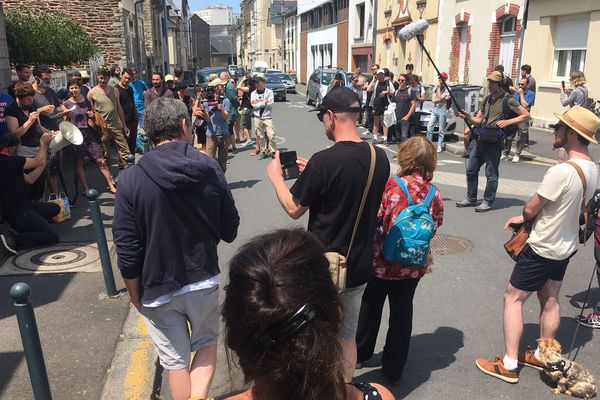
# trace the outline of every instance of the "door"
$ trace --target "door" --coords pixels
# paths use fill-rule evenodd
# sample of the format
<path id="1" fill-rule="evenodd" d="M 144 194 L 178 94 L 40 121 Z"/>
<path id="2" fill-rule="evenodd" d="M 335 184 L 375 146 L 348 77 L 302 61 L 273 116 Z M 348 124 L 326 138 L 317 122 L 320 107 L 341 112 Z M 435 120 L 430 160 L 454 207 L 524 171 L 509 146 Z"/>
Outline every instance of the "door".
<path id="1" fill-rule="evenodd" d="M 506 76 L 512 77 L 512 70 L 514 54 L 515 50 L 514 47 L 516 34 L 515 29 L 516 19 L 514 16 L 510 16 L 502 22 L 502 31 L 500 41 L 500 47 L 499 64 L 504 65 L 504 72 Z"/>
<path id="2" fill-rule="evenodd" d="M 464 83 L 465 81 L 466 58 L 467 36 L 467 23 L 462 23 L 460 31 L 460 40 L 459 55 L 458 74 L 458 78 L 459 82 Z"/>

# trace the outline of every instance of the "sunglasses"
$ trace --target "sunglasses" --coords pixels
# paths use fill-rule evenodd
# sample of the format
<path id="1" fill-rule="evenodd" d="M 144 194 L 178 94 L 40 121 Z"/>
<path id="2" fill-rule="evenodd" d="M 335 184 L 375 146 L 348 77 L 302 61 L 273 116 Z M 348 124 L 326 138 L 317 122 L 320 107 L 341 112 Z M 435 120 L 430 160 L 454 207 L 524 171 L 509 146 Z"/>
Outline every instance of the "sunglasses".
<path id="1" fill-rule="evenodd" d="M 323 118 L 325 114 L 328 110 L 321 110 L 323 111 L 319 111 L 316 115 L 319 121 L 322 122 L 323 122 Z"/>
<path id="2" fill-rule="evenodd" d="M 404 79 L 399 79 L 398 82 L 406 82 L 406 80 Z"/>

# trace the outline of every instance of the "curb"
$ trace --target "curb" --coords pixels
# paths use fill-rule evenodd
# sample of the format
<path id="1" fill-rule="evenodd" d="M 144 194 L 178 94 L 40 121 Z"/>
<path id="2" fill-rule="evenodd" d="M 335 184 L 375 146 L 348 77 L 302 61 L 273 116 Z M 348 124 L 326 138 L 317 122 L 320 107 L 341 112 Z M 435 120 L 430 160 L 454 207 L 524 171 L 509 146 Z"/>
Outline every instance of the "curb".
<path id="1" fill-rule="evenodd" d="M 156 364 L 157 358 L 153 344 L 149 336 L 142 317 L 135 308 L 131 307 L 125 322 L 115 350 L 115 354 L 106 380 L 101 398 L 103 400 L 127 400 L 150 399 L 153 394 L 157 371 Z"/>

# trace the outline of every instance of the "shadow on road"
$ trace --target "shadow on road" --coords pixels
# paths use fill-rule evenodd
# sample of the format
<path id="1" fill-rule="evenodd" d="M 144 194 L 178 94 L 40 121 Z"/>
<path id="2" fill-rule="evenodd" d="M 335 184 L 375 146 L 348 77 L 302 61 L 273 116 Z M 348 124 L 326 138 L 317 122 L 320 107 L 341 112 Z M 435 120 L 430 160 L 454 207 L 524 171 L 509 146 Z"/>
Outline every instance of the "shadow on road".
<path id="1" fill-rule="evenodd" d="M 256 183 L 260 182 L 261 180 L 252 179 L 250 180 L 245 180 L 234 182 L 228 184 L 229 189 L 232 190 L 243 188 L 249 188 L 253 187 Z"/>
<path id="2" fill-rule="evenodd" d="M 524 200 L 513 198 L 496 197 L 496 198 L 493 205 L 495 210 L 498 210 L 506 208 L 510 208 L 516 206 L 524 206 L 525 202 Z"/>
<path id="3" fill-rule="evenodd" d="M 397 385 L 391 385 L 383 375 L 380 369 L 370 371 L 361 375 L 355 376 L 354 381 L 367 382 L 374 382 L 383 384 L 391 390 L 396 398 L 404 398 L 424 383 L 429 380 L 433 371 L 444 369 L 456 361 L 455 355 L 464 345 L 464 335 L 462 331 L 452 327 L 439 327 L 432 333 L 416 335 L 411 338 L 410 350 L 408 359 L 403 374 L 401 382 Z"/>
<path id="4" fill-rule="evenodd" d="M 0 352 L 0 358 L 2 366 L 0 369 L 0 398 L 3 392 L 4 394 L 5 387 L 13 376 L 14 371 L 19 365 L 22 361 L 24 357 L 24 352 L 20 351 L 18 352 Z"/>

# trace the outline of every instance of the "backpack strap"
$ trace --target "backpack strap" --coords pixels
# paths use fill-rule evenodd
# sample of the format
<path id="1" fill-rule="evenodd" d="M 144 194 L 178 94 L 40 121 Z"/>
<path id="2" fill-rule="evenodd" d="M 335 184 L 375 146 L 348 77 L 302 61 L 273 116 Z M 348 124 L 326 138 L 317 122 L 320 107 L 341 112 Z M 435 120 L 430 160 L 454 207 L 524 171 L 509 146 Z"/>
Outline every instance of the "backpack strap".
<path id="1" fill-rule="evenodd" d="M 423 204 L 427 206 L 429 208 L 434 197 L 436 193 L 436 186 L 432 184 L 430 184 L 430 188 L 428 193 L 426 197 L 423 202 Z"/>
<path id="2" fill-rule="evenodd" d="M 393 176 L 396 182 L 402 191 L 403 191 L 407 198 L 408 204 L 408 206 L 412 206 L 414 204 L 413 201 L 406 184 L 402 178 L 397 176 Z"/>

